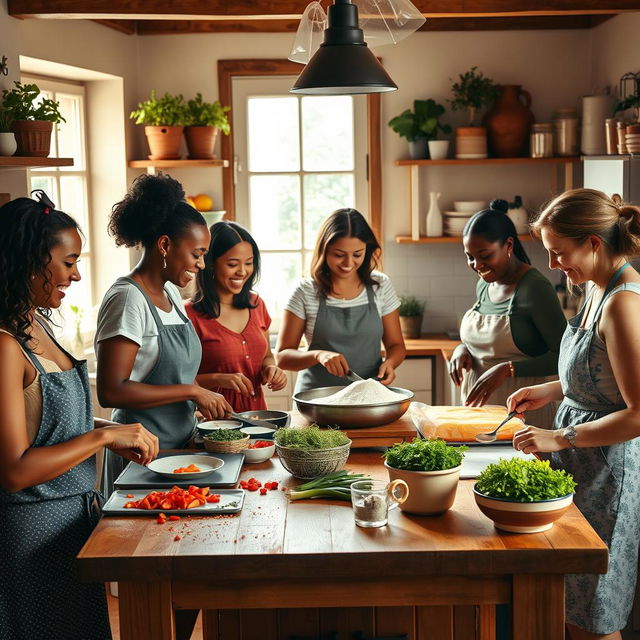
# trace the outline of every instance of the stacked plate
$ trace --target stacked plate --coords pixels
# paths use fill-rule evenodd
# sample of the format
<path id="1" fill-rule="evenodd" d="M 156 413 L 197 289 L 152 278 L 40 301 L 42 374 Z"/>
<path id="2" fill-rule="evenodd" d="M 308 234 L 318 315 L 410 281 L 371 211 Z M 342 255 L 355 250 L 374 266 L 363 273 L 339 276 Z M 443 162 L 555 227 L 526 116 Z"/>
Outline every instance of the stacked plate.
<path id="1" fill-rule="evenodd" d="M 464 227 L 473 213 L 454 211 L 444 211 L 443 226 L 444 235 L 449 236 L 462 236 Z"/>

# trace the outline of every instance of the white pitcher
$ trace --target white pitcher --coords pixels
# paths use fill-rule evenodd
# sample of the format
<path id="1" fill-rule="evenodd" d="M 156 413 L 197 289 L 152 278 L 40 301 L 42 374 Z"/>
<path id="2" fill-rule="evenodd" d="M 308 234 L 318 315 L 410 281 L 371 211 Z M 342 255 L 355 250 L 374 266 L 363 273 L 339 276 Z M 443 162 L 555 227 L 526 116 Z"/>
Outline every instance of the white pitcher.
<path id="1" fill-rule="evenodd" d="M 430 192 L 430 203 L 426 218 L 426 236 L 431 237 L 439 237 L 443 235 L 443 219 L 441 211 L 438 205 L 438 200 L 441 194 L 440 192 Z"/>

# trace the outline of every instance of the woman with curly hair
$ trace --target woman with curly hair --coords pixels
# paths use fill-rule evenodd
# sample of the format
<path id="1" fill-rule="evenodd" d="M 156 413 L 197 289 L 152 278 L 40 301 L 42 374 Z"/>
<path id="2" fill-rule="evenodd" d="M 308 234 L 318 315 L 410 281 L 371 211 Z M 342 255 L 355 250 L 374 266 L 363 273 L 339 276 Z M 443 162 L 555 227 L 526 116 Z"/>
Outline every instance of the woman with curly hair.
<path id="1" fill-rule="evenodd" d="M 74 560 L 98 519 L 94 511 L 96 474 L 95 453 L 108 446 L 127 458 L 147 463 L 158 454 L 158 440 L 139 424 L 116 426 L 97 420 L 94 428 L 86 361 L 79 361 L 59 346 L 46 322 L 52 310 L 59 308 L 69 285 L 81 279 L 77 268 L 82 242 L 78 225 L 70 216 L 59 210 L 41 192 L 41 202 L 26 198 L 15 199 L 0 208 L 0 379 L 0 539 L 2 543 L 2 579 L 0 583 L 0 639 L 6 640 L 46 638 L 52 640 L 111 639 L 103 584 L 81 584 L 74 576 Z"/>

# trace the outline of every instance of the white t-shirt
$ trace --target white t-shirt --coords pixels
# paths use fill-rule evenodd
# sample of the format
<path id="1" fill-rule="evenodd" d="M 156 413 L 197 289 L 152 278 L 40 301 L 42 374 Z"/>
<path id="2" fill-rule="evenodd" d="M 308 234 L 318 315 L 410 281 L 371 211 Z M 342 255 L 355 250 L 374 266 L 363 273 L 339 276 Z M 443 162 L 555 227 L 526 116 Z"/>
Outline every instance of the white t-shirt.
<path id="1" fill-rule="evenodd" d="M 154 367 L 159 357 L 158 336 L 159 334 L 154 317 L 144 296 L 136 286 L 126 281 L 120 281 L 113 284 L 106 293 L 99 309 L 95 339 L 96 353 L 98 343 L 116 336 L 122 336 L 135 342 L 139 347 L 129 379 L 138 382 L 142 381 Z M 176 310 L 177 306 L 186 318 L 186 312 L 177 287 L 168 281 L 165 289 L 173 306 L 170 312 L 166 312 L 156 307 L 159 317 L 164 325 L 184 324 L 183 320 Z"/>
<path id="2" fill-rule="evenodd" d="M 317 286 L 311 278 L 304 278 L 294 291 L 285 308 L 301 319 L 305 320 L 305 337 L 308 345 L 312 338 L 319 307 L 319 295 Z M 373 271 L 372 276 L 381 286 L 373 287 L 374 299 L 381 318 L 396 310 L 400 305 L 400 301 L 388 276 L 378 271 Z M 368 304 L 366 287 L 357 297 L 348 300 L 331 297 L 327 297 L 327 306 L 333 306 L 343 308 L 355 307 Z"/>

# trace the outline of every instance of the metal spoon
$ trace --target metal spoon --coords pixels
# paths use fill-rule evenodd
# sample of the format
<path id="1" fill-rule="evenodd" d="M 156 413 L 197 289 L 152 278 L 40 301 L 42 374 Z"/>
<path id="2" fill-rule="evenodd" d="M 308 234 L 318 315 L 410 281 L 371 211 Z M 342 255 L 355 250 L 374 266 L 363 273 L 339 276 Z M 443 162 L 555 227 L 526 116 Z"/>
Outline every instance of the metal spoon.
<path id="1" fill-rule="evenodd" d="M 517 411 L 511 411 L 507 416 L 493 431 L 486 433 L 481 433 L 476 435 L 475 438 L 478 441 L 484 443 L 491 443 L 496 441 L 498 431 L 510 420 L 516 415 Z"/>
<path id="2" fill-rule="evenodd" d="M 274 424 L 267 421 L 250 418 L 240 415 L 236 413 L 232 412 L 230 415 L 235 418 L 250 425 L 260 427 L 267 428 L 274 431 L 278 428 Z"/>
<path id="3" fill-rule="evenodd" d="M 364 381 L 365 379 L 360 376 L 356 373 L 354 371 L 350 370 L 344 377 L 345 377 L 353 382 L 360 381 Z M 380 381 L 382 379 L 379 377 L 373 377 L 369 379 L 372 379 L 376 381 Z"/>

